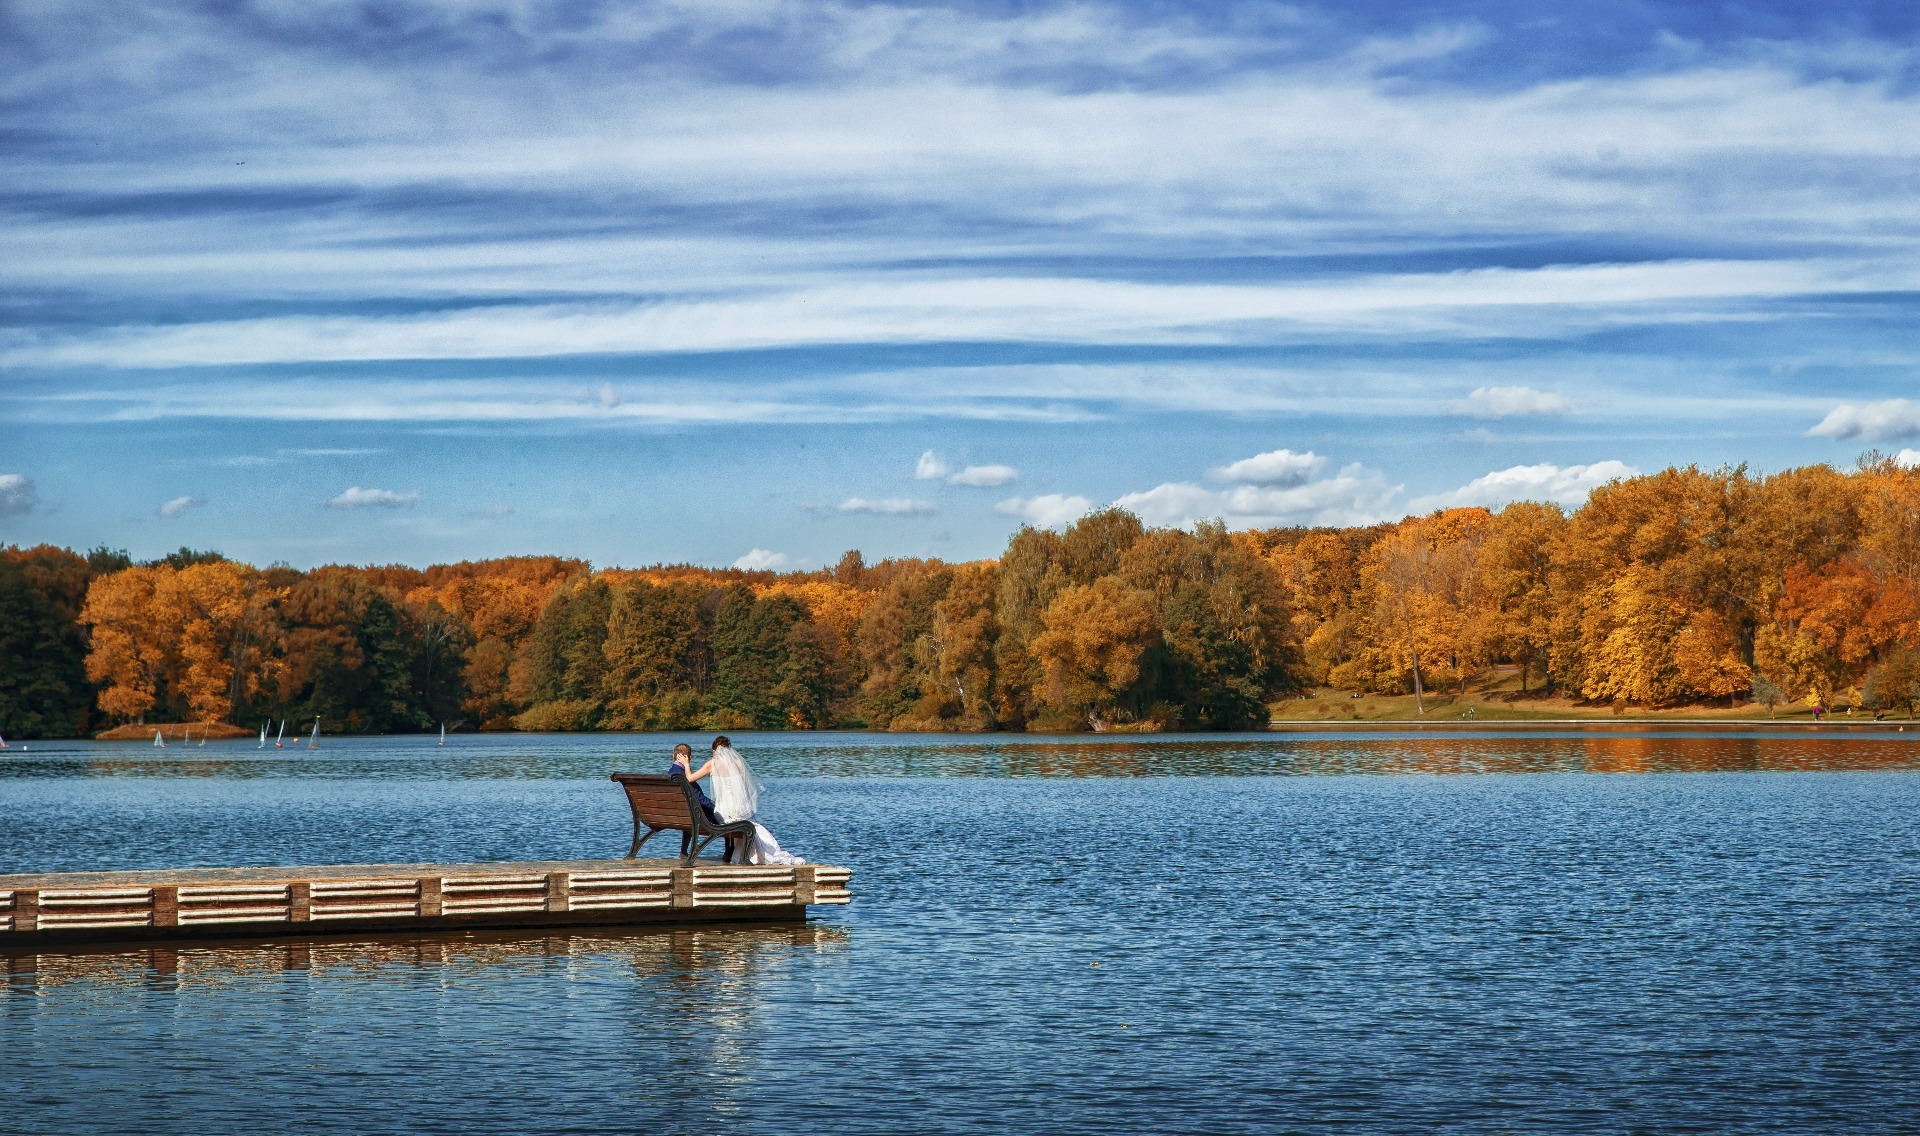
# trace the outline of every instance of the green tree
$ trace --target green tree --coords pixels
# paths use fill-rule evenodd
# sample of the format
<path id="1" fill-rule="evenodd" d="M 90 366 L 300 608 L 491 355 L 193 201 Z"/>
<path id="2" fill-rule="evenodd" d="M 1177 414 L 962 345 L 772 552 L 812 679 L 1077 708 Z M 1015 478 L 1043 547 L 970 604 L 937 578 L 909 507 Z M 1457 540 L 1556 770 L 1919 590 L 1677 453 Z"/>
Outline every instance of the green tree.
<path id="1" fill-rule="evenodd" d="M 0 733 L 26 738 L 78 736 L 87 730 L 93 702 L 93 689 L 85 670 L 86 644 L 78 619 L 94 569 L 90 562 L 63 549 L 44 546 L 31 549 L 0 548 Z"/>
<path id="2" fill-rule="evenodd" d="M 788 594 L 772 594 L 757 600 L 745 585 L 730 588 L 717 612 L 712 637 L 715 667 L 712 701 L 718 724 L 739 720 L 758 728 L 775 729 L 814 723 L 824 707 L 824 699 L 815 697 L 812 686 L 818 677 L 799 674 L 814 657 L 804 645 L 798 662 L 794 662 L 795 630 L 809 623 L 804 605 Z"/>
<path id="3" fill-rule="evenodd" d="M 605 684 L 611 724 L 631 728 L 687 728 L 697 723 L 711 672 L 710 624 L 718 606 L 705 603 L 712 589 L 690 580 L 659 585 L 637 578 L 615 588 L 603 651 L 607 661 Z"/>

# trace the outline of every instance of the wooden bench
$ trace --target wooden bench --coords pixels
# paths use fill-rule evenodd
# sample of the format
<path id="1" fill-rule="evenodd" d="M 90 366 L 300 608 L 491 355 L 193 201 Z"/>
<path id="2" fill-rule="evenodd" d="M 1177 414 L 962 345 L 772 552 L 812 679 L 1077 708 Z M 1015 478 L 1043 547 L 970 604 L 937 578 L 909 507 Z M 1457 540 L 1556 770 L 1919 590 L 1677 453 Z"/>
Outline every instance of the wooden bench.
<path id="1" fill-rule="evenodd" d="M 746 851 L 755 834 L 752 821 L 721 823 L 708 819 L 701 807 L 693 783 L 678 770 L 664 775 L 613 773 L 610 779 L 622 785 L 632 811 L 634 824 L 633 843 L 625 858 L 634 859 L 641 846 L 656 833 L 670 828 L 681 833 L 681 864 L 690 867 L 698 855 L 715 838 L 725 839 L 725 862 L 746 862 Z"/>

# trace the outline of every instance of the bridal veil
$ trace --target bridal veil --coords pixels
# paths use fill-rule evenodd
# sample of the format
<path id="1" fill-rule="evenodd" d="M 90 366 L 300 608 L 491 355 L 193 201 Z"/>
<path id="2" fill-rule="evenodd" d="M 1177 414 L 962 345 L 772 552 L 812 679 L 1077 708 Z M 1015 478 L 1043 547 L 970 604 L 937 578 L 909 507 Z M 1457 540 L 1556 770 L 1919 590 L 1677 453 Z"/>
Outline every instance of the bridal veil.
<path id="1" fill-rule="evenodd" d="M 727 823 L 753 819 L 756 814 L 761 786 L 742 756 L 728 744 L 714 749 L 711 760 L 715 812 Z"/>

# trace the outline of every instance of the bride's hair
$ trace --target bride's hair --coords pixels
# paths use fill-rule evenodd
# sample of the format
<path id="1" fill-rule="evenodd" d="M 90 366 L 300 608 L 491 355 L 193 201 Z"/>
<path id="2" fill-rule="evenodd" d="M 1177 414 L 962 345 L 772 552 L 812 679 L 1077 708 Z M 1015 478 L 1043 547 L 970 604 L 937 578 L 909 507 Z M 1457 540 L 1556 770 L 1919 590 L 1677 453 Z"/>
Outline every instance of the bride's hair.
<path id="1" fill-rule="evenodd" d="M 710 749 L 717 750 L 723 746 L 730 747 L 731 743 L 729 738 L 723 734 L 715 738 Z"/>

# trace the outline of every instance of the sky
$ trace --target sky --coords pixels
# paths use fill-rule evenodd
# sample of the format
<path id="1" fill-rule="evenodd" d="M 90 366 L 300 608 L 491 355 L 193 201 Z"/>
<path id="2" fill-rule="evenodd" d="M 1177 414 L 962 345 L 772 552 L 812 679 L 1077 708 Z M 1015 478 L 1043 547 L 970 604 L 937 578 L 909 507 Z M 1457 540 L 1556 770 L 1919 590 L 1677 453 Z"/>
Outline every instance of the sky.
<path id="1" fill-rule="evenodd" d="M 223 0 L 106 5 L 0 1 L 0 543 L 125 547 L 141 558 L 192 545 L 260 564 L 429 563 L 512 554 L 576 555 L 602 566 L 672 563 L 811 569 L 841 555 L 992 557 L 1022 523 L 1055 527 L 1116 502 L 1155 525 L 1347 525 L 1522 498 L 1574 506 L 1606 480 L 1675 465 L 1850 466 L 1869 448 L 1920 460 L 1920 5 L 1869 0 L 1721 2 L 966 3 Z"/>

